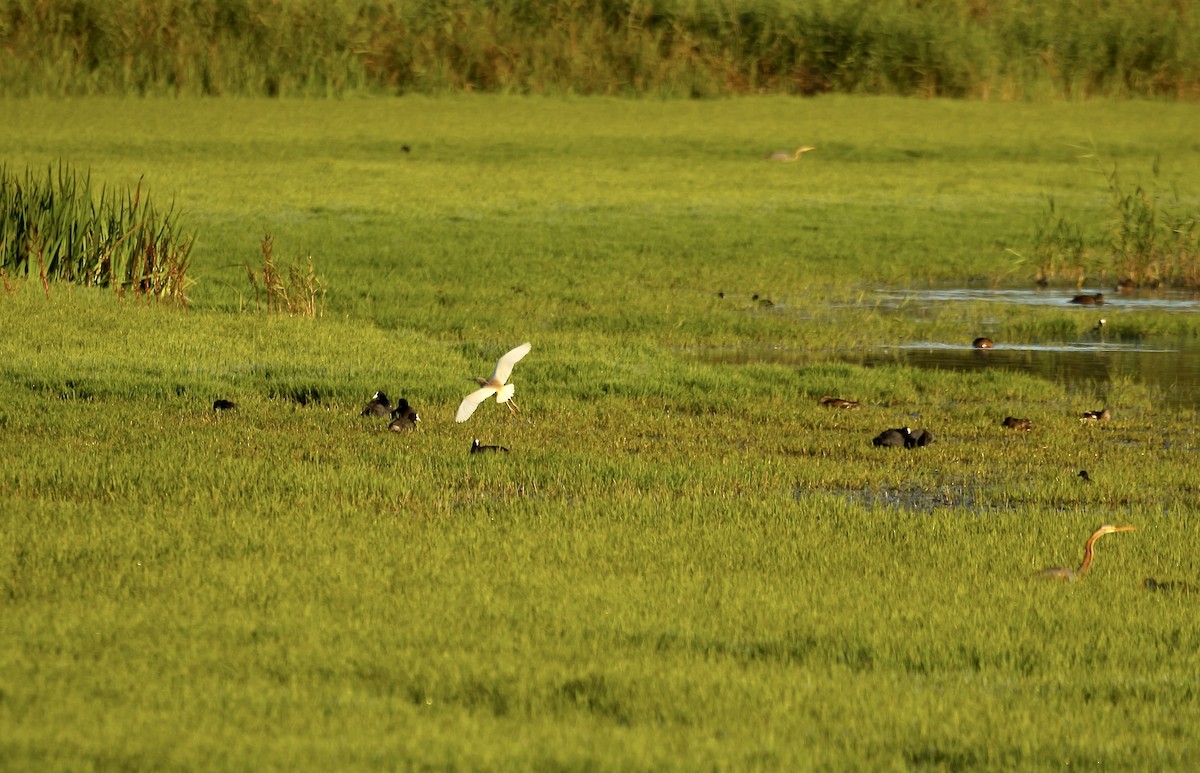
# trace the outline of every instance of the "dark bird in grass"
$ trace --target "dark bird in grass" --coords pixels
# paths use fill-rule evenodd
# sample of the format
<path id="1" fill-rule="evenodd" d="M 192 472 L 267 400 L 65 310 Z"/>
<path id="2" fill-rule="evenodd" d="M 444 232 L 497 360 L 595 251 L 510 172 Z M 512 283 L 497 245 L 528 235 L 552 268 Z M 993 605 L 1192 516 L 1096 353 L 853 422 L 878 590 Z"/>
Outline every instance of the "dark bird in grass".
<path id="1" fill-rule="evenodd" d="M 1094 294 L 1084 294 L 1076 295 L 1070 299 L 1069 303 L 1080 305 L 1102 305 L 1106 302 L 1103 293 L 1096 293 Z"/>
<path id="2" fill-rule="evenodd" d="M 877 447 L 910 447 L 911 436 L 909 427 L 886 429 L 872 440 L 872 444 Z"/>
<path id="3" fill-rule="evenodd" d="M 910 431 L 906 445 L 907 448 L 922 447 L 930 445 L 934 440 L 934 436 L 929 430 L 923 429 L 919 429 Z"/>
<path id="4" fill-rule="evenodd" d="M 751 299 L 754 304 L 762 308 L 769 308 L 775 306 L 774 302 L 770 299 L 760 295 L 754 294 Z"/>
<path id="5" fill-rule="evenodd" d="M 489 453 L 500 452 L 507 453 L 510 451 L 507 447 L 496 445 L 482 445 L 476 437 L 473 441 L 470 451 L 471 454 L 482 453 Z"/>
<path id="6" fill-rule="evenodd" d="M 1031 430 L 1033 425 L 1031 420 L 1026 418 L 1019 418 L 1008 416 L 1003 420 L 1002 425 L 1007 428 L 1027 431 Z"/>
<path id="7" fill-rule="evenodd" d="M 1137 527 L 1131 526 L 1118 526 L 1106 524 L 1099 527 L 1088 539 L 1085 545 L 1083 561 L 1078 568 L 1073 570 L 1065 567 L 1049 567 L 1038 572 L 1036 576 L 1045 579 L 1067 581 L 1075 581 L 1081 579 L 1090 569 L 1093 561 L 1095 544 L 1103 535 L 1119 532 L 1133 531 Z"/>
<path id="8" fill-rule="evenodd" d="M 1088 483 L 1092 482 L 1090 476 L 1086 470 L 1080 470 L 1077 477 L 1081 478 L 1084 482 L 1088 482 Z"/>
<path id="9" fill-rule="evenodd" d="M 369 402 L 363 408 L 360 415 L 381 418 L 390 417 L 395 407 L 384 392 L 378 390 Z"/>
<path id="10" fill-rule="evenodd" d="M 1145 578 L 1142 584 L 1144 589 L 1149 591 L 1188 594 L 1195 592 L 1195 588 L 1187 583 L 1172 580 L 1164 581 L 1151 578 Z"/>
<path id="11" fill-rule="evenodd" d="M 408 430 L 415 429 L 417 423 L 421 421 L 420 417 L 417 411 L 410 405 L 406 399 L 401 398 L 396 405 L 391 414 L 392 420 L 389 425 L 389 430 L 400 432 Z"/>
<path id="12" fill-rule="evenodd" d="M 218 399 L 214 401 L 212 408 L 214 412 L 218 412 L 236 410 L 237 406 L 236 403 L 226 399 Z"/>
<path id="13" fill-rule="evenodd" d="M 849 409 L 859 409 L 861 405 L 857 402 L 825 395 L 821 397 L 818 401 L 820 405 L 828 408 Z"/>
<path id="14" fill-rule="evenodd" d="M 978 337 L 972 342 L 972 346 L 977 349 L 991 349 L 995 345 L 991 338 L 984 337 Z"/>
<path id="15" fill-rule="evenodd" d="M 1086 422 L 1108 422 L 1111 418 L 1111 411 L 1106 407 L 1100 410 L 1085 411 L 1081 416 L 1081 421 Z"/>

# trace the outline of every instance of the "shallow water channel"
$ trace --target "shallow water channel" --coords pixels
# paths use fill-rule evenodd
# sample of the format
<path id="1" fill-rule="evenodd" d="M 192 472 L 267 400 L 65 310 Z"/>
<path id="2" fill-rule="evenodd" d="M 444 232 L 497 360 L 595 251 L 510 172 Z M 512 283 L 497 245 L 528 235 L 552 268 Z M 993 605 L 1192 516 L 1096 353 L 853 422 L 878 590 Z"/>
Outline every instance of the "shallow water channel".
<path id="1" fill-rule="evenodd" d="M 1016 344 L 996 343 L 992 349 L 975 349 L 969 341 L 951 343 L 913 342 L 861 347 L 832 353 L 837 360 L 866 366 L 903 365 L 921 368 L 965 371 L 1000 368 L 1032 374 L 1065 385 L 1088 385 L 1103 393 L 1103 385 L 1114 380 L 1129 380 L 1146 385 L 1166 404 L 1200 410 L 1200 341 L 1192 337 L 1146 338 L 1135 343 L 1106 340 L 1102 330 L 1085 341 Z M 878 307 L 899 315 L 925 316 L 956 302 L 1051 306 L 1064 306 L 1074 294 L 1059 291 L 976 289 L 880 290 L 873 299 Z M 1179 313 L 1200 313 L 1200 294 L 1167 292 L 1135 295 L 1105 294 L 1104 305 L 1079 307 L 1100 318 L 1107 314 L 1149 309 Z M 775 348 L 748 350 L 725 350 L 713 353 L 705 359 L 734 363 L 760 362 L 806 364 L 829 359 L 831 353 Z M 1102 290 L 1082 290 L 1091 294 Z"/>

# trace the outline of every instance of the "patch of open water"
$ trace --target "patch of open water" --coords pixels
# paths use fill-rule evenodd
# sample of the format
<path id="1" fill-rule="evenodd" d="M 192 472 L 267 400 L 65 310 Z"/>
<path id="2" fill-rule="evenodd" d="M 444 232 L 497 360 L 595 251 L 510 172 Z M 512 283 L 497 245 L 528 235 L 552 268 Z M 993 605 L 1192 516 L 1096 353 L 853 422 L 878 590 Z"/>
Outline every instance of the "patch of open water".
<path id="1" fill-rule="evenodd" d="M 976 349 L 968 343 L 912 342 L 819 352 L 778 347 L 716 350 L 701 355 L 705 360 L 735 364 L 759 362 L 807 365 L 832 359 L 863 366 L 904 365 L 921 368 L 966 371 L 999 368 L 1032 374 L 1062 384 L 1102 385 L 1115 380 L 1131 380 L 1148 386 L 1166 404 L 1200 410 L 1200 340 L 1189 337 L 1154 338 L 1134 343 L 1105 341 L 1098 333 L 1097 340 L 1026 344 L 996 344 L 992 349 Z M 1075 293 L 1052 290 L 1009 290 L 985 288 L 950 288 L 888 291 L 878 291 L 880 307 L 919 317 L 948 302 L 990 302 L 1023 305 L 1067 306 L 1084 309 L 1098 315 L 1105 310 L 1163 310 L 1181 313 L 1200 313 L 1200 294 L 1178 291 L 1106 295 L 1103 306 L 1069 304 L 1074 294 L 1093 294 L 1102 290 L 1085 290 Z"/>

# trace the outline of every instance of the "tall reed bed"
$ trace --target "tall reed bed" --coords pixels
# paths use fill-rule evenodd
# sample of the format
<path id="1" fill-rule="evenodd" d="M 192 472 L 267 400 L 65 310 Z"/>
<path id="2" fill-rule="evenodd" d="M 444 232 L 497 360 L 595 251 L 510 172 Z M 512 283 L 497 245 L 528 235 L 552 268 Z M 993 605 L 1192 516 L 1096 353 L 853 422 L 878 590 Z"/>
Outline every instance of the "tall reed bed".
<path id="1" fill-rule="evenodd" d="M 117 291 L 186 305 L 187 272 L 194 236 L 183 230 L 172 208 L 161 214 L 142 191 L 141 182 L 131 191 L 104 186 L 94 193 L 90 172 L 80 172 L 65 163 L 48 167 L 44 176 L 27 169 L 22 176 L 0 166 L 0 265 L 6 277 L 37 275 L 48 297 L 51 280 L 113 288 Z"/>
<path id="2" fill-rule="evenodd" d="M 1116 167 L 1104 173 L 1109 192 L 1109 213 L 1104 234 L 1093 234 L 1094 239 L 1088 239 L 1083 228 L 1070 216 L 1059 212 L 1053 198 L 1049 199 L 1041 221 L 1035 230 L 1033 252 L 1037 264 L 1036 281 L 1043 285 L 1054 279 L 1068 279 L 1081 286 L 1091 273 L 1103 280 L 1113 279 L 1121 289 L 1170 287 L 1200 289 L 1200 212 L 1183 204 L 1178 193 L 1160 181 L 1159 160 L 1155 160 L 1150 182 L 1130 185 L 1123 181 Z M 1090 241 L 1101 245 L 1090 251 L 1086 245 Z"/>
<path id="3" fill-rule="evenodd" d="M 457 0 L 441 3 L 287 0 L 57 0 L 0 0 L 0 43 L 7 55 L 0 67 L 0 93 L 12 95 L 112 93 L 315 95 L 475 90 L 532 93 L 647 94 L 690 96 L 761 92 L 809 94 L 830 91 L 1017 99 L 1050 93 L 1064 96 L 1123 95 L 1200 96 L 1200 18 L 1177 0 L 1083 0 L 1067 4 L 1025 0 L 816 2 L 797 4 L 769 2 L 562 0 L 540 3 Z"/>

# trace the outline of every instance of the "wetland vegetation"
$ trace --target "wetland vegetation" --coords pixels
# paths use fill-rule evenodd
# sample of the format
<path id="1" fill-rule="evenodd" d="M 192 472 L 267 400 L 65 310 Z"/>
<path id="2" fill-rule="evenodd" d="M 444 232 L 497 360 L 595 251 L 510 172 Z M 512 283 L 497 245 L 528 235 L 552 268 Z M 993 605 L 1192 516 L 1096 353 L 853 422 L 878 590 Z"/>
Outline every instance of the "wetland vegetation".
<path id="1" fill-rule="evenodd" d="M 1193 303 L 1143 290 L 1123 301 L 1099 272 L 1083 277 L 1087 290 L 1114 294 L 1106 307 L 1069 305 L 1078 278 L 1057 278 L 1039 292 L 1032 249 L 1048 195 L 1077 221 L 1089 249 L 1103 249 L 1112 210 L 1108 181 L 1083 154 L 1094 148 L 1129 181 L 1171 183 L 1183 208 L 1198 209 L 1200 107 L 1147 101 L 1020 104 L 842 96 L 671 101 L 466 95 L 327 101 L 86 98 L 6 100 L 0 138 L 10 170 L 69 161 L 110 186 L 136 186 L 173 202 L 194 233 L 187 309 L 95 288 L 10 276 L 0 298 L 0 767 L 7 769 L 1056 769 L 1068 766 L 1187 769 L 1198 766 L 1200 626 L 1196 623 L 1198 450 L 1196 406 L 1163 398 L 1175 386 L 1122 371 L 1079 380 L 1009 366 L 1005 350 L 1100 343 L 1151 349 L 1200 334 Z M 298 260 L 300 298 L 321 299 L 320 313 L 260 313 L 246 267 L 264 260 L 266 233 L 274 255 Z M 489 401 L 461 426 L 454 409 L 499 355 L 528 339 L 534 346 L 513 373 L 519 416 Z M 843 354 L 908 344 L 959 348 L 985 366 L 959 369 L 845 359 Z M 1078 565 L 1086 537 L 1104 522 L 1138 528 L 1102 541 L 1087 579 L 1066 585 L 1035 581 L 1040 568 Z M 359 413 L 377 389 L 412 402 L 423 421 L 407 433 Z M 884 428 L 927 427 L 936 442 L 910 450 L 872 447 Z M 769 164 L 771 151 L 814 144 L 797 163 Z M 818 404 L 824 394 L 860 402 L 850 412 Z M 1083 424 L 1082 412 L 1107 407 L 1111 421 Z M 997 302 L 1013 291 L 1061 302 Z M 1028 432 L 1000 426 L 1006 415 L 1030 419 Z M 473 439 L 510 453 L 470 454 Z M 994 350 L 972 351 L 977 335 L 994 339 Z M 967 286 L 984 295 L 937 295 Z"/>

